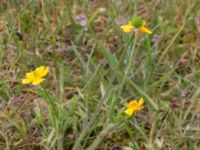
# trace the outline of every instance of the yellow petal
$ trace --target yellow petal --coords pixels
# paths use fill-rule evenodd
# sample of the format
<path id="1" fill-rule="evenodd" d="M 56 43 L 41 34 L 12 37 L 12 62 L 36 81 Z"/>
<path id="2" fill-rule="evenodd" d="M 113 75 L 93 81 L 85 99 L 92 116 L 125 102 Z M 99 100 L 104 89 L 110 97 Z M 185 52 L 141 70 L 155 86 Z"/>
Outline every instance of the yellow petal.
<path id="1" fill-rule="evenodd" d="M 42 74 L 40 74 L 42 78 L 43 77 L 49 72 L 49 67 L 47 67 L 43 70 L 44 71 L 40 73 Z"/>
<path id="2" fill-rule="evenodd" d="M 139 30 L 140 28 L 140 32 L 144 32 L 150 34 L 152 34 L 152 31 L 149 29 L 145 27 L 140 27 Z"/>
<path id="3" fill-rule="evenodd" d="M 44 79 L 42 78 L 36 78 L 32 83 L 33 85 L 37 85 L 41 83 Z"/>
<path id="4" fill-rule="evenodd" d="M 135 110 L 133 111 L 139 111 L 144 108 L 142 107 L 144 106 L 140 106 L 139 104 L 131 109 Z"/>
<path id="5" fill-rule="evenodd" d="M 126 25 L 121 26 L 121 28 L 124 32 L 128 33 L 134 30 L 132 29 L 134 28 L 132 24 L 130 22 Z"/>
<path id="6" fill-rule="evenodd" d="M 27 84 L 31 82 L 30 80 L 26 79 L 22 79 L 22 84 Z"/>
<path id="7" fill-rule="evenodd" d="M 25 76 L 27 77 L 24 79 L 22 79 L 22 83 L 25 84 L 27 84 L 33 81 L 34 80 L 34 76 L 32 72 L 28 72 L 28 74 L 27 72 Z"/>
<path id="8" fill-rule="evenodd" d="M 127 106 L 128 108 L 133 107 L 137 105 L 137 101 L 135 100 L 133 100 L 129 102 Z"/>
<path id="9" fill-rule="evenodd" d="M 124 112 L 128 115 L 130 116 L 134 113 L 134 109 L 128 108 L 130 109 L 126 109 Z"/>
<path id="10" fill-rule="evenodd" d="M 48 73 L 49 69 L 49 67 L 46 67 L 46 68 L 43 66 L 36 68 L 34 72 L 34 75 L 37 77 L 43 77 Z"/>
<path id="11" fill-rule="evenodd" d="M 34 74 L 33 76 L 33 72 L 29 72 L 25 74 L 26 78 L 33 78 Z"/>
<path id="12" fill-rule="evenodd" d="M 35 72 L 39 72 L 43 71 L 45 67 L 43 66 L 39 66 L 41 67 L 37 67 L 35 70 Z"/>
<path id="13" fill-rule="evenodd" d="M 41 66 L 37 68 L 33 71 L 35 76 L 40 76 L 41 72 L 43 72 L 44 68 L 44 66 Z"/>
<path id="14" fill-rule="evenodd" d="M 142 98 L 140 98 L 138 104 L 141 105 L 144 103 L 144 99 Z"/>

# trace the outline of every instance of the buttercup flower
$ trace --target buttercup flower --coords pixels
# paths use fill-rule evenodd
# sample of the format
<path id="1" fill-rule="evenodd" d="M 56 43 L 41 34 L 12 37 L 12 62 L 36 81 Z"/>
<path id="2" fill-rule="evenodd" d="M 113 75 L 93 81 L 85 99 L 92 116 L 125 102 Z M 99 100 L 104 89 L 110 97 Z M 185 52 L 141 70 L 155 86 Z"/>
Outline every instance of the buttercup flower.
<path id="1" fill-rule="evenodd" d="M 134 27 L 132 24 L 132 22 L 130 22 L 126 25 L 121 26 L 121 28 L 124 32 L 128 33 L 132 31 L 133 31 Z"/>
<path id="2" fill-rule="evenodd" d="M 34 71 L 26 73 L 25 76 L 25 77 L 26 78 L 22 79 L 22 83 L 24 84 L 28 84 L 30 83 L 34 85 L 38 85 L 39 84 L 44 80 L 44 75 L 45 77 L 49 70 L 49 67 L 39 66 L 41 67 L 36 68 Z"/>
<path id="3" fill-rule="evenodd" d="M 130 101 L 127 105 L 127 109 L 124 111 L 127 115 L 131 116 L 134 112 L 137 112 L 143 109 L 143 107 L 144 99 L 142 98 L 140 98 L 138 102 L 135 100 Z"/>
<path id="4" fill-rule="evenodd" d="M 152 34 L 152 31 L 146 27 L 146 22 L 139 17 L 133 17 L 132 21 L 131 21 L 126 25 L 121 26 L 121 28 L 124 32 L 128 33 L 134 31 L 138 31 L 150 34 Z"/>
<path id="5" fill-rule="evenodd" d="M 144 26 L 146 26 L 146 22 L 144 21 L 143 20 L 142 26 L 139 28 L 140 32 L 149 33 L 147 34 L 152 34 L 152 31 L 146 27 Z"/>

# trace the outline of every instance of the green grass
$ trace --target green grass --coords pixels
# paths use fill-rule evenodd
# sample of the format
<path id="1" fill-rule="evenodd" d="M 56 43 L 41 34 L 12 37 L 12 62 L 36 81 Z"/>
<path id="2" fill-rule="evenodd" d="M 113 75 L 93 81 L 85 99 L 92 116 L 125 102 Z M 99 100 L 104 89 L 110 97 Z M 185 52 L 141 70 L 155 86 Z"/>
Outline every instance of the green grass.
<path id="1" fill-rule="evenodd" d="M 34 1 L 28 0 L 1 0 L 0 5 L 0 150 L 87 150 L 114 150 L 118 148 L 156 150 L 200 150 L 200 110 L 200 63 L 199 42 L 200 2 L 196 0 L 156 0 L 152 1 L 144 0 L 135 1 L 129 0 L 108 1 L 104 0 L 100 1 L 79 0 L 75 1 L 55 0 L 38 0 Z M 125 33 L 120 29 L 120 25 L 126 24 L 132 17 L 138 15 L 147 21 L 147 25 L 154 33 L 150 35 L 144 34 Z M 49 66 L 50 70 L 44 82 L 40 86 L 24 85 L 20 82 L 26 73 L 42 65 Z M 126 108 L 125 104 L 134 99 L 138 99 L 144 97 L 145 102 L 143 110 L 130 117 L 123 112 Z"/>

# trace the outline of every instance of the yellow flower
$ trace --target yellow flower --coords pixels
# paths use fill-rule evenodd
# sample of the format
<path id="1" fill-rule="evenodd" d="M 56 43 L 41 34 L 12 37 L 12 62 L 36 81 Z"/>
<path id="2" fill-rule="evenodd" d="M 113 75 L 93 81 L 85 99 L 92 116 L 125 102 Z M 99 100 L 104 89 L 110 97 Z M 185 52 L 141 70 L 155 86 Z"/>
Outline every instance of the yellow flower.
<path id="1" fill-rule="evenodd" d="M 144 20 L 141 27 L 139 27 L 139 31 L 142 32 L 150 34 L 152 34 L 152 31 L 146 27 L 144 26 L 146 26 L 146 22 Z"/>
<path id="2" fill-rule="evenodd" d="M 33 83 L 31 84 L 36 85 L 37 85 L 41 83 L 44 79 L 43 77 L 46 76 L 47 72 L 48 74 L 49 68 L 50 67 L 39 66 L 41 67 L 36 68 L 34 71 L 26 73 L 25 75 L 25 79 L 22 79 L 22 83 L 25 84 Z"/>
<path id="3" fill-rule="evenodd" d="M 146 22 L 142 20 L 140 19 L 142 18 L 133 18 L 133 19 L 132 23 L 131 21 L 126 25 L 121 26 L 121 28 L 124 32 L 128 33 L 134 31 L 138 31 L 150 34 L 152 34 L 152 31 L 146 27 Z"/>
<path id="4" fill-rule="evenodd" d="M 130 21 L 127 25 L 125 25 L 121 26 L 121 28 L 124 32 L 128 33 L 132 31 L 133 31 L 134 27 Z"/>
<path id="5" fill-rule="evenodd" d="M 124 112 L 128 115 L 130 116 L 135 112 L 142 110 L 143 108 L 144 99 L 142 98 L 140 98 L 138 103 L 136 100 L 134 100 L 130 101 L 127 105 L 127 108 Z"/>

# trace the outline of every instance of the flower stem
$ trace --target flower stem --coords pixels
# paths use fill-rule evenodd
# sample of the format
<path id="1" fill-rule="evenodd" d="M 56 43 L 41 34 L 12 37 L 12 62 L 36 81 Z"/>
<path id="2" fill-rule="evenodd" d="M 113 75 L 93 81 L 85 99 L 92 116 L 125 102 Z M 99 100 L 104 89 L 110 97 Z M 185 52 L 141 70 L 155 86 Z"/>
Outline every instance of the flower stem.
<path id="1" fill-rule="evenodd" d="M 128 118 L 123 119 L 120 121 L 116 123 L 110 123 L 106 124 L 105 128 L 101 131 L 93 142 L 86 150 L 95 150 L 97 147 L 102 141 L 105 137 L 106 136 L 112 131 L 121 125 L 127 122 L 130 118 L 131 117 L 126 117 Z"/>
<path id="2" fill-rule="evenodd" d="M 107 125 L 100 133 L 94 141 L 87 149 L 88 150 L 95 150 L 96 148 L 101 142 L 108 133 L 115 128 L 118 124 L 115 124 L 111 123 Z"/>
<path id="3" fill-rule="evenodd" d="M 130 57 L 127 68 L 126 67 L 125 74 L 127 75 L 131 67 L 134 55 L 136 44 L 137 38 L 137 34 L 135 34 L 135 36 L 133 46 L 131 50 Z"/>
<path id="4" fill-rule="evenodd" d="M 100 115 L 101 109 L 97 109 L 92 116 L 90 120 L 87 124 L 85 128 L 83 129 L 75 143 L 73 147 L 72 146 L 72 150 L 80 150 L 80 144 L 82 140 L 87 134 L 90 130 L 91 130 L 92 126 L 96 120 L 99 115 Z M 111 90 L 112 92 L 112 88 L 110 88 L 106 93 L 102 99 L 98 104 L 97 108 L 100 108 L 107 97 L 107 95 L 108 95 Z"/>
<path id="5" fill-rule="evenodd" d="M 127 76 L 130 70 L 132 64 L 133 56 L 134 58 L 134 53 L 136 45 L 137 38 L 137 34 L 135 34 L 133 45 L 131 49 L 130 58 L 128 61 L 128 64 L 125 70 L 125 74 L 123 75 L 122 82 L 121 82 L 118 95 L 121 95 L 121 92 L 124 90 L 122 90 L 126 80 L 126 76 Z"/>

